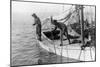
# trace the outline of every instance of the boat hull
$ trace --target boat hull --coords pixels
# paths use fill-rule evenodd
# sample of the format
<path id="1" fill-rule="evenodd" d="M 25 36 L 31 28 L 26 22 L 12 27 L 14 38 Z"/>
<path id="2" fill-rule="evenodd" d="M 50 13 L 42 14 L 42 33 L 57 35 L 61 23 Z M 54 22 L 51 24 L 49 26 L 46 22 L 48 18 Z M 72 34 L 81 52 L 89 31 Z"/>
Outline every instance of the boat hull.
<path id="1" fill-rule="evenodd" d="M 55 44 L 53 39 L 53 41 L 49 39 L 42 33 L 42 38 L 43 40 L 42 41 L 38 41 L 38 42 L 41 47 L 49 52 L 51 52 L 64 57 L 76 59 L 82 61 L 94 61 L 95 59 L 95 50 L 94 52 L 95 49 L 90 47 L 86 47 L 85 50 L 81 50 L 81 47 L 79 46 L 83 45 L 78 43 L 76 44 L 69 44 L 71 45 L 67 44 L 66 43 L 65 41 L 64 46 L 59 46 L 59 45 L 56 40 Z"/>

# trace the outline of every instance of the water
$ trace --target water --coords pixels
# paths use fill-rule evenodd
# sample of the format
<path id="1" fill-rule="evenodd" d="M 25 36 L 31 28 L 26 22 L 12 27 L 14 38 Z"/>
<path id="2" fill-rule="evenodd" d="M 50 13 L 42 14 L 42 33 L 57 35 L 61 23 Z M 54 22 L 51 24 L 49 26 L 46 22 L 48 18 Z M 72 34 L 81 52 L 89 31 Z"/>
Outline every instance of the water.
<path id="1" fill-rule="evenodd" d="M 48 63 L 49 59 L 48 60 L 49 56 L 48 52 L 39 47 L 39 48 L 37 47 L 38 45 L 36 38 L 35 29 L 35 25 L 33 28 L 32 24 L 34 23 L 32 19 L 32 16 L 31 18 L 29 14 L 27 19 L 24 18 L 28 16 L 27 15 L 13 14 L 12 23 L 12 33 L 11 31 L 12 35 L 12 43 L 11 47 L 12 45 L 11 50 L 12 48 L 11 53 L 12 51 L 11 56 L 11 62 L 12 66 L 21 65 L 32 65 L 37 64 L 38 60 L 38 59 L 42 59 L 44 64 Z"/>
<path id="2" fill-rule="evenodd" d="M 34 64 L 36 59 L 38 59 L 36 58 L 34 59 L 34 56 L 35 58 L 37 54 L 38 54 L 36 50 L 37 49 L 36 46 L 36 41 L 34 35 L 34 30 L 32 30 L 30 25 L 21 23 L 18 23 L 18 27 L 17 24 L 13 24 L 12 35 L 12 65 L 21 65 Z M 35 60 L 33 62 L 32 58 L 33 59 Z"/>
<path id="3" fill-rule="evenodd" d="M 55 60 L 56 55 L 54 54 L 50 54 L 46 51 L 40 47 L 39 47 L 36 39 L 35 28 L 31 26 L 33 25 L 31 24 L 19 23 L 15 23 L 14 25 L 13 23 L 12 32 L 12 49 L 11 47 L 12 51 L 12 58 L 11 56 L 12 61 L 10 62 L 12 62 L 12 66 L 21 65 L 31 65 L 38 64 L 38 59 L 42 59 L 43 60 L 43 64 L 47 64 L 53 62 L 51 63 L 56 63 L 56 58 Z"/>

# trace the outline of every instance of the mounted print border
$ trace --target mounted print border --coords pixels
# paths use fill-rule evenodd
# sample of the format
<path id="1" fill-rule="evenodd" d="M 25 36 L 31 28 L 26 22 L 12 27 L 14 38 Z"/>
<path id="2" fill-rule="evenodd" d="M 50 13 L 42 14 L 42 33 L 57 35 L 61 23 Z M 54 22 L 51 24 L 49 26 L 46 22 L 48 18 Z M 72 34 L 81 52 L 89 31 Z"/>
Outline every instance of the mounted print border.
<path id="1" fill-rule="evenodd" d="M 61 3 L 47 2 L 33 1 L 15 0 L 10 0 L 10 66 L 29 66 L 40 65 L 59 64 L 72 63 L 91 62 L 95 62 L 96 60 L 96 6 L 94 5 L 75 4 Z"/>

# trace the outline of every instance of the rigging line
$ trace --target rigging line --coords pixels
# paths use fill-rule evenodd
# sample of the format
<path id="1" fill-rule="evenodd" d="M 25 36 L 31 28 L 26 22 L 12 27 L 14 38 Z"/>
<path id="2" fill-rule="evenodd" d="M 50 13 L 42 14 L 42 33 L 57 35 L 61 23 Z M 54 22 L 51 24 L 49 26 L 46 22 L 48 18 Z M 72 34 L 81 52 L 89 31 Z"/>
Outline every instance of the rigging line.
<path id="1" fill-rule="evenodd" d="M 56 56 L 56 61 L 57 63 L 57 58 L 56 49 L 55 45 L 54 40 L 53 41 L 54 45 L 54 49 Z M 51 32 L 52 38 L 52 39 L 54 39 L 53 32 L 54 31 Z M 52 21 L 52 15 L 51 17 L 51 23 Z"/>
<path id="2" fill-rule="evenodd" d="M 65 22 L 71 17 L 72 13 L 70 11 L 69 14 L 65 17 L 61 19 L 60 19 L 57 21 L 61 21 L 65 19 L 66 20 L 62 22 L 64 23 Z"/>
<path id="3" fill-rule="evenodd" d="M 78 57 L 79 61 L 83 50 L 80 50 L 80 52 Z"/>
<path id="4" fill-rule="evenodd" d="M 54 41 L 53 39 L 54 46 L 55 53 L 56 55 L 56 49 Z M 53 32 L 52 33 L 52 40 L 53 38 L 54 40 Z"/>
<path id="5" fill-rule="evenodd" d="M 55 45 L 54 40 L 53 41 L 54 45 L 54 49 L 56 56 L 56 62 L 57 60 L 56 48 Z M 52 34 L 52 38 L 53 40 L 54 38 L 54 37 Z M 53 32 L 51 33 L 53 34 Z"/>
<path id="6" fill-rule="evenodd" d="M 59 21 L 63 20 L 70 16 L 70 14 L 71 16 L 73 12 L 74 14 L 75 9 L 72 13 L 71 10 L 68 15 L 68 16 L 65 17 L 65 18 L 57 20 Z M 71 7 L 71 9 L 72 9 L 72 8 Z M 64 12 L 63 11 L 63 13 L 64 13 Z"/>
<path id="7" fill-rule="evenodd" d="M 67 57 L 69 57 L 68 50 L 68 46 L 66 44 L 66 49 Z M 68 60 L 67 59 L 67 61 L 68 61 Z"/>
<path id="8" fill-rule="evenodd" d="M 85 60 L 85 53 L 86 53 L 84 48 L 83 52 L 84 50 L 84 62 Z"/>
<path id="9" fill-rule="evenodd" d="M 62 54 L 63 48 L 63 40 L 62 42 L 63 37 L 62 33 L 63 33 L 60 29 L 60 37 L 61 43 L 60 48 L 61 46 L 61 59 L 60 57 L 61 61 L 62 64 L 62 56 L 63 52 Z"/>
<path id="10" fill-rule="evenodd" d="M 77 10 L 82 9 L 81 7 L 76 10 L 75 10 L 69 14 L 69 16 L 68 16 L 69 18 L 66 17 L 62 19 L 66 19 L 63 23 L 64 23 L 71 18 L 71 15 L 76 12 Z M 62 20 L 61 18 L 60 20 L 57 21 L 59 21 Z M 66 18 L 67 18 L 67 19 Z"/>
<path id="11" fill-rule="evenodd" d="M 68 11 L 72 11 L 71 10 L 73 6 L 72 4 L 71 8 L 68 9 L 62 12 L 64 13 Z"/>
<path id="12" fill-rule="evenodd" d="M 63 46 L 61 46 L 61 64 L 63 61 L 63 56 L 62 58 L 63 50 Z"/>
<path id="13" fill-rule="evenodd" d="M 76 9 L 78 9 L 73 11 L 73 12 L 70 12 L 70 14 L 64 18 L 60 19 L 58 21 L 64 20 L 64 19 L 66 19 L 65 21 L 61 22 L 64 23 L 70 19 L 72 14 L 78 10 L 81 9 L 81 8 Z M 71 11 L 72 7 L 70 8 Z M 43 26 L 45 23 L 43 23 Z M 63 13 L 66 12 L 64 11 Z M 69 17 L 68 19 L 67 17 Z M 67 18 L 67 19 L 66 18 Z"/>
<path id="14" fill-rule="evenodd" d="M 63 23 L 65 23 L 70 18 L 70 15 L 72 15 L 72 13 L 74 13 L 74 11 L 72 13 L 70 12 L 70 14 L 67 16 L 65 18 L 58 20 L 59 21 L 66 19 Z M 68 9 L 68 10 L 64 11 L 64 5 L 63 5 L 63 13 L 64 13 L 69 10 L 71 11 L 73 5 L 71 6 L 71 8 Z M 43 26 L 45 23 L 42 24 Z M 67 17 L 69 17 L 68 19 Z M 77 10 L 78 10 L 78 9 Z M 66 18 L 67 18 L 67 19 Z"/>
<path id="15" fill-rule="evenodd" d="M 93 20 L 93 14 L 92 7 L 90 5 L 91 13 L 90 17 L 91 15 L 91 23 Z"/>
<path id="16" fill-rule="evenodd" d="M 50 47 L 49 49 L 49 53 L 48 51 L 49 57 L 49 61 L 51 64 L 51 58 L 50 54 L 51 56 L 50 51 Z"/>
<path id="17" fill-rule="evenodd" d="M 91 60 L 93 60 L 92 55 L 92 49 L 91 51 L 92 47 L 90 47 L 90 52 Z"/>
<path id="18" fill-rule="evenodd" d="M 36 46 L 38 50 L 39 56 L 39 58 L 41 58 L 40 54 L 41 55 L 40 53 L 40 49 L 38 44 L 39 44 L 37 37 L 37 34 L 36 37 L 33 39 L 36 39 Z"/>
<path id="19" fill-rule="evenodd" d="M 39 54 L 39 59 L 41 59 L 41 55 L 40 52 L 41 54 L 39 46 L 38 43 L 39 45 L 38 39 L 36 45 L 36 46 L 38 50 Z"/>
<path id="20" fill-rule="evenodd" d="M 57 61 L 57 55 L 56 52 L 57 54 L 56 50 L 55 43 L 54 44 L 54 48 L 56 56 L 56 63 Z"/>

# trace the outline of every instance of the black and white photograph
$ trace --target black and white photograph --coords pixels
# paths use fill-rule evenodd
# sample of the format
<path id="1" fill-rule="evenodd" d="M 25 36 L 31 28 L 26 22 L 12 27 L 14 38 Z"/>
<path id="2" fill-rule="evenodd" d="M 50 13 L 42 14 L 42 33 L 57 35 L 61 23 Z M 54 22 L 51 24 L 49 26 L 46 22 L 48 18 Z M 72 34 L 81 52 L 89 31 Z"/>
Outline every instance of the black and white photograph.
<path id="1" fill-rule="evenodd" d="M 95 62 L 96 60 L 96 6 L 94 5 L 72 4 L 68 3 L 64 3 L 46 2 L 33 1 L 21 0 L 11 0 L 11 42 L 10 53 L 11 51 L 10 58 L 11 62 L 11 66 L 27 66 L 42 65 L 57 64 L 61 64 L 87 62 Z"/>

